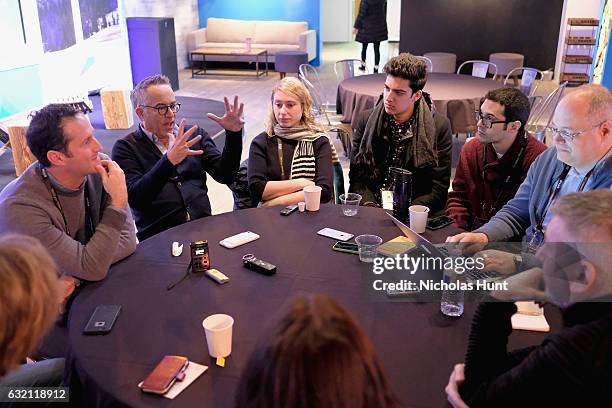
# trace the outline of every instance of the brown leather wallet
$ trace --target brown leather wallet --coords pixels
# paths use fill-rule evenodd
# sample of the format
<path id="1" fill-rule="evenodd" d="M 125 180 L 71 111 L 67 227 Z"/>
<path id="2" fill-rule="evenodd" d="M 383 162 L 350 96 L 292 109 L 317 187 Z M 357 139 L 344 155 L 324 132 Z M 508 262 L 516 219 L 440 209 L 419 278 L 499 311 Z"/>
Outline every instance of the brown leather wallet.
<path id="1" fill-rule="evenodd" d="M 169 355 L 164 357 L 160 363 L 155 368 L 146 378 L 143 382 L 141 386 L 142 391 L 157 394 L 165 394 L 171 388 L 175 381 L 182 381 L 185 376 L 185 371 L 190 361 L 186 357 Z"/>

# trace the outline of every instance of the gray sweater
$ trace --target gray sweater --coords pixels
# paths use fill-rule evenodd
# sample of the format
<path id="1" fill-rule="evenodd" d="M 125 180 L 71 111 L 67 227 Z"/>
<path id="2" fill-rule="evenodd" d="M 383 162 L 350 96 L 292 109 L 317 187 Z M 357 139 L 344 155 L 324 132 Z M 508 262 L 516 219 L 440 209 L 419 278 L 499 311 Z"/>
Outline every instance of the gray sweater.
<path id="1" fill-rule="evenodd" d="M 484 225 L 473 232 L 485 233 L 491 242 L 507 241 L 514 238 L 521 238 L 525 233 L 529 237 L 536 225 L 536 215 L 541 218 L 548 202 L 549 193 L 555 182 L 559 179 L 565 164 L 556 158 L 556 148 L 552 147 L 542 153 L 532 164 L 524 181 L 513 198 Z M 602 188 L 609 188 L 612 184 L 612 155 L 600 161 L 585 186 L 584 191 Z"/>
<path id="2" fill-rule="evenodd" d="M 105 208 L 101 208 L 105 202 L 110 203 L 110 199 L 106 200 L 101 178 L 98 174 L 89 175 L 87 185 L 91 208 L 91 215 L 95 231 L 85 245 L 78 240 L 84 241 L 85 223 L 84 184 L 77 190 L 67 189 L 49 177 L 57 192 L 71 235 L 67 234 L 62 215 L 54 203 L 50 192 L 43 181 L 36 161 L 19 177 L 6 186 L 0 193 L 0 232 L 18 232 L 38 238 L 49 251 L 62 272 L 82 280 L 97 281 L 105 277 L 111 264 L 126 257 L 134 252 L 137 244 L 134 224 L 129 210 L 113 208 L 108 203 Z"/>

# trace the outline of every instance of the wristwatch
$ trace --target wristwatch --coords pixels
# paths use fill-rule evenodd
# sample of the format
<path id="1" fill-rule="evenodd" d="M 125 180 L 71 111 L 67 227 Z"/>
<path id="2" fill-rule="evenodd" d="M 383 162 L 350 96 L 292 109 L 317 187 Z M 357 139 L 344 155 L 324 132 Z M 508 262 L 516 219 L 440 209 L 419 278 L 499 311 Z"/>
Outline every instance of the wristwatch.
<path id="1" fill-rule="evenodd" d="M 518 272 L 520 271 L 520 267 L 523 260 L 522 256 L 519 254 L 513 254 L 513 259 L 517 273 Z"/>

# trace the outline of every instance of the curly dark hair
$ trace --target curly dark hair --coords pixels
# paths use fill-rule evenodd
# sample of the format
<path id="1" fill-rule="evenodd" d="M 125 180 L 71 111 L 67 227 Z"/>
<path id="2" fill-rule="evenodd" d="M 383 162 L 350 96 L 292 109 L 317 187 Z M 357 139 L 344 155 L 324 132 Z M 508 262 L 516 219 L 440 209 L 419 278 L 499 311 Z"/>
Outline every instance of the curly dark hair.
<path id="1" fill-rule="evenodd" d="M 390 59 L 383 68 L 385 73 L 394 77 L 398 77 L 410 81 L 410 87 L 413 93 L 423 89 L 426 83 L 427 77 L 427 65 L 424 60 L 409 53 L 402 53 L 397 56 Z"/>
<path id="2" fill-rule="evenodd" d="M 506 123 L 510 123 L 516 121 L 520 121 L 521 125 L 519 132 L 523 130 L 526 123 L 529 117 L 531 108 L 528 98 L 518 89 L 506 87 L 488 91 L 481 103 L 486 99 L 498 103 L 504 107 L 504 115 L 506 119 Z"/>
<path id="3" fill-rule="evenodd" d="M 272 407 L 316 407 L 320 408 L 367 407 L 389 408 L 399 406 L 399 402 L 392 391 L 372 343 L 350 314 L 329 296 L 315 295 L 295 299 L 284 317 L 268 335 L 259 341 L 243 372 L 236 395 L 235 407 L 263 408 Z"/>
<path id="4" fill-rule="evenodd" d="M 65 136 L 63 131 L 64 119 L 74 118 L 83 112 L 67 104 L 50 104 L 39 110 L 30 114 L 31 120 L 26 133 L 27 144 L 32 153 L 43 166 L 50 167 L 51 165 L 47 157 L 47 152 L 51 150 L 60 151 L 69 156 L 67 149 L 68 141 Z"/>

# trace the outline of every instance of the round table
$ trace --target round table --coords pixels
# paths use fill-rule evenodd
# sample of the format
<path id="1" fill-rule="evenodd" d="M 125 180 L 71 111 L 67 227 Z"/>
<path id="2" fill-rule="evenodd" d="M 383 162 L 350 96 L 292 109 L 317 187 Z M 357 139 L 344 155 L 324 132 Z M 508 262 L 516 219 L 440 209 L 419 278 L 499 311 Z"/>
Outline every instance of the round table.
<path id="1" fill-rule="evenodd" d="M 73 303 L 69 320 L 70 351 L 67 360 L 70 397 L 75 406 L 188 407 L 194 406 L 227 407 L 232 406 L 239 377 L 258 339 L 294 296 L 309 293 L 324 293 L 332 296 L 351 312 L 373 341 L 393 387 L 404 403 L 413 407 L 443 406 L 445 400 L 444 387 L 454 363 L 463 361 L 474 305 L 467 304 L 464 317 L 456 319 L 445 317 L 439 312 L 439 303 L 369 302 L 359 276 L 365 270 L 371 272 L 371 264 L 360 263 L 357 256 L 331 250 L 334 240 L 317 235 L 318 230 L 328 227 L 356 234 L 375 233 L 386 240 L 402 234 L 381 209 L 360 207 L 357 217 L 343 217 L 339 206 L 323 204 L 317 213 L 295 213 L 288 217 L 279 216 L 280 207 L 242 210 L 193 221 L 163 232 L 140 243 L 133 255 L 112 267 L 106 280 L 83 287 Z M 197 363 L 208 365 L 209 369 L 174 400 L 140 392 L 137 385 L 165 355 L 182 355 Z M 214 365 L 209 356 L 201 323 L 207 315 L 224 312 L 234 317 L 233 348 L 224 368 Z M 189 241 L 209 240 L 211 265 L 229 276 L 230 283 L 218 285 L 205 276 L 193 275 L 168 292 L 167 285 L 178 280 L 184 273 L 189 260 Z M 95 307 L 102 304 L 118 304 L 123 308 L 111 333 L 101 336 L 86 336 L 81 333 Z M 242 267 L 242 255 L 251 253 L 278 266 L 277 275 L 264 276 Z M 220 247 L 218 240 L 246 230 L 260 234 L 260 239 L 231 250 Z M 511 336 L 511 344 L 523 346 L 540 342 L 543 335 L 525 332 Z M 456 228 L 424 233 L 430 240 L 443 241 L 447 234 L 457 232 Z M 175 258 L 170 256 L 172 241 L 180 241 L 185 245 L 182 256 Z"/>
<path id="2" fill-rule="evenodd" d="M 490 90 L 500 88 L 501 84 L 491 79 L 478 78 L 467 75 L 461 75 L 446 73 L 428 73 L 427 81 L 424 90 L 430 94 L 438 112 L 448 117 L 451 122 L 455 121 L 463 123 L 467 121 L 475 126 L 473 111 L 479 106 L 480 99 Z M 373 74 L 353 77 L 345 80 L 339 84 L 337 94 L 337 113 L 342 115 L 341 122 L 350 123 L 355 128 L 358 115 L 363 111 L 373 107 L 383 91 L 386 74 Z M 466 105 L 465 109 L 448 111 L 447 106 L 450 101 L 461 101 Z M 460 119 L 452 116 L 461 115 Z"/>

